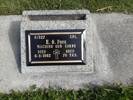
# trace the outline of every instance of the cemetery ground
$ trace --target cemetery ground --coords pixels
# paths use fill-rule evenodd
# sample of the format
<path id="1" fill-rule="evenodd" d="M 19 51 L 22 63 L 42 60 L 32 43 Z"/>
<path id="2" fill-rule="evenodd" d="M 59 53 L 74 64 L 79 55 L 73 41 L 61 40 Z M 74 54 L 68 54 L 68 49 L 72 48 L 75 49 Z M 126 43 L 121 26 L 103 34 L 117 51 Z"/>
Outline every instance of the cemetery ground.
<path id="1" fill-rule="evenodd" d="M 114 83 L 115 84 L 111 84 L 99 86 L 92 85 L 86 86 L 83 88 L 77 90 L 69 89 L 68 90 L 60 88 L 51 87 L 42 89 L 40 88 L 38 88 L 34 85 L 30 87 L 29 88 L 29 89 L 23 91 L 16 91 L 12 90 L 8 93 L 0 93 L 0 100 L 133 100 L 133 84 L 129 85 L 126 85 L 126 86 L 122 84 Z M 51 9 L 55 9 L 59 10 L 64 9 L 87 9 L 91 11 L 92 12 L 108 13 L 109 12 L 119 12 L 128 14 L 129 13 L 133 13 L 133 0 L 0 0 L 0 15 L 18 15 L 22 13 L 22 11 L 27 10 L 43 10 L 47 9 L 47 10 Z"/>
<path id="2" fill-rule="evenodd" d="M 112 85 L 96 86 L 91 85 L 89 86 L 85 86 L 84 88 L 77 90 L 67 90 L 60 88 L 54 88 L 50 87 L 46 89 L 36 88 L 36 86 L 34 85 L 29 88 L 29 89 L 22 92 L 18 91 L 15 91 L 11 90 L 11 93 L 5 94 L 1 93 L 0 96 L 0 100 L 133 100 L 133 86 L 124 86 L 116 84 Z"/>
<path id="3" fill-rule="evenodd" d="M 5 14 L 3 15 L 14 14 L 20 14 L 23 12 L 21 11 L 28 10 L 41 10 L 41 9 L 43 10 L 48 9 L 46 10 L 53 9 L 59 9 L 57 10 L 62 9 L 87 9 L 91 11 L 92 12 L 117 12 L 132 13 L 133 11 L 133 0 L 0 0 L 0 13 L 1 15 Z"/>

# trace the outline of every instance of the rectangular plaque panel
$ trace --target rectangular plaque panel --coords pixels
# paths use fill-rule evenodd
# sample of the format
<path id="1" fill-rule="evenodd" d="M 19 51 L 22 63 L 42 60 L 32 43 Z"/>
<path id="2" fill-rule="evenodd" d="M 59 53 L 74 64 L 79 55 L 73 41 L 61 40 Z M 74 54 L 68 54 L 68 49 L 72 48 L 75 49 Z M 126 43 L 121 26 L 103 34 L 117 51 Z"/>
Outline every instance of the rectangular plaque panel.
<path id="1" fill-rule="evenodd" d="M 28 66 L 37 65 L 44 65 L 67 64 L 85 64 L 85 30 L 81 29 L 77 29 L 79 30 L 27 30 L 25 31 L 26 37 L 26 60 Z"/>

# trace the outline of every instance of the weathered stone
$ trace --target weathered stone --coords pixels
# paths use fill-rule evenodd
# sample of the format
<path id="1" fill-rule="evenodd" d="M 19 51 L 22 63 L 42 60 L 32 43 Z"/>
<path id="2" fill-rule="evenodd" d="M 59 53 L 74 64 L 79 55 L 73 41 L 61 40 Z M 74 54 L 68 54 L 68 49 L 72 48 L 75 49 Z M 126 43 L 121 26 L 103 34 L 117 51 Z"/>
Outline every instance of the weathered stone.
<path id="1" fill-rule="evenodd" d="M 21 69 L 22 73 L 31 72 L 58 72 L 65 73 L 63 72 L 74 73 L 92 73 L 93 71 L 93 34 L 93 32 L 94 34 L 92 25 L 91 27 L 92 21 L 89 11 L 85 10 L 49 10 L 45 11 L 24 11 L 23 14 L 23 18 L 21 24 L 21 66 L 22 64 Z M 27 66 L 26 61 L 26 52 L 25 31 L 28 30 L 67 30 L 77 30 L 84 29 L 85 31 L 84 35 L 85 39 L 82 40 L 85 40 L 86 48 L 82 48 L 85 49 L 86 53 L 84 56 L 87 55 L 86 60 L 86 65 L 57 65 L 33 66 Z"/>
<path id="2" fill-rule="evenodd" d="M 129 15 L 112 13 L 113 14 L 91 14 L 92 18 L 93 19 L 95 23 L 93 24 L 94 34 L 95 35 L 94 40 L 94 65 L 95 70 L 94 73 L 90 74 L 74 73 L 29 73 L 21 74 L 19 70 L 20 70 L 21 66 L 20 59 L 20 23 L 22 19 L 22 16 L 10 15 L 12 16 L 0 16 L 0 70 L 0 91 L 6 92 L 10 90 L 11 89 L 18 89 L 22 90 L 34 84 L 35 84 L 39 87 L 43 87 L 54 86 L 59 86 L 65 88 L 72 88 L 76 89 L 81 87 L 85 84 L 91 83 L 94 84 L 99 84 L 112 83 L 116 82 L 117 83 L 130 84 L 133 80 L 133 44 L 133 15 Z"/>

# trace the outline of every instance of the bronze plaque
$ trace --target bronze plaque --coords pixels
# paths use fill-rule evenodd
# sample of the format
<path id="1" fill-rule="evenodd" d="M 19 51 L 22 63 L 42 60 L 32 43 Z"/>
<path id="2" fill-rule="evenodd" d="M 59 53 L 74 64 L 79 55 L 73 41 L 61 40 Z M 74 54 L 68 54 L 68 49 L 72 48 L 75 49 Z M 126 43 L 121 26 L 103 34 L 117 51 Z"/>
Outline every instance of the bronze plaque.
<path id="1" fill-rule="evenodd" d="M 55 65 L 60 64 L 64 65 L 69 64 L 85 64 L 85 48 L 86 50 L 85 43 L 85 30 L 83 29 L 79 29 L 77 30 L 29 30 L 25 31 L 26 41 L 26 61 L 28 66 L 37 65 Z"/>

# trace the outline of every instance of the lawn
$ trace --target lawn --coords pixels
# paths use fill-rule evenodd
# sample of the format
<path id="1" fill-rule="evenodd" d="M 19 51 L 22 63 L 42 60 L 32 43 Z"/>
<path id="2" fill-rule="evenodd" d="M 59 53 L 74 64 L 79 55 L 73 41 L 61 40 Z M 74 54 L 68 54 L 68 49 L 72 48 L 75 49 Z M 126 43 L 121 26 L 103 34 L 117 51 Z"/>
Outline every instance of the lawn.
<path id="1" fill-rule="evenodd" d="M 87 9 L 91 11 L 92 12 L 116 12 L 129 13 L 133 13 L 133 0 L 0 0 L 0 15 L 18 14 L 21 14 L 23 10 L 37 10 L 54 9 Z"/>
<path id="2" fill-rule="evenodd" d="M 11 93 L 7 94 L 0 94 L 0 100 L 133 100 L 133 86 L 129 86 L 113 85 L 105 85 L 103 86 L 93 86 L 87 87 L 77 90 L 67 90 L 59 88 L 53 89 L 55 88 L 41 89 L 34 87 L 36 86 L 31 86 L 30 89 L 23 92 L 17 91 L 18 92 L 12 91 Z"/>

